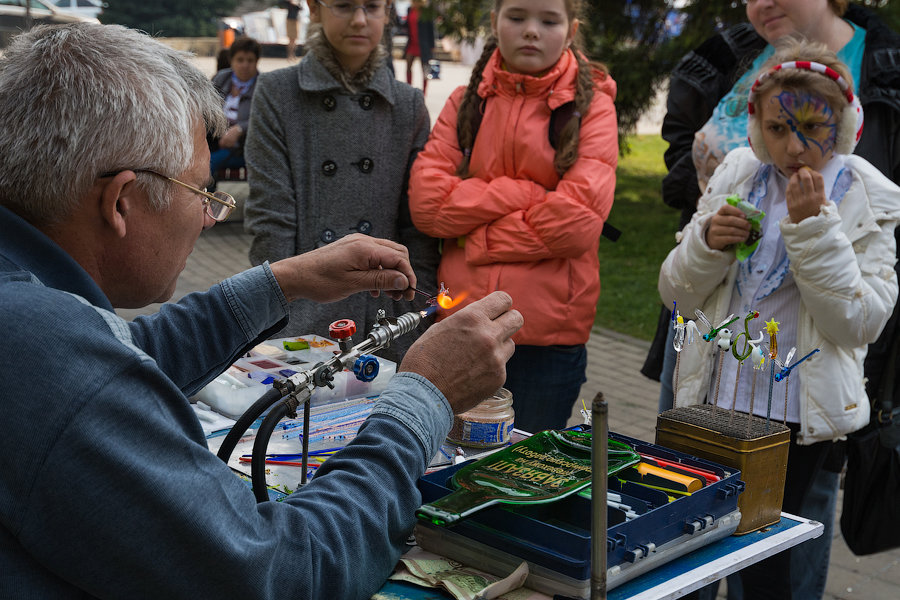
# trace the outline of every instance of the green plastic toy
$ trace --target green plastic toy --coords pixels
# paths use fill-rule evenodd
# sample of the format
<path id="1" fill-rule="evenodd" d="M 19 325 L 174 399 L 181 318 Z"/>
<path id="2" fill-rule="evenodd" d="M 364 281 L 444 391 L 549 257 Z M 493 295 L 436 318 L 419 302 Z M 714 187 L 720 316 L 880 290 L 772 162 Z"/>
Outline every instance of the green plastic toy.
<path id="1" fill-rule="evenodd" d="M 738 243 L 735 248 L 736 258 L 740 261 L 745 261 L 754 252 L 758 245 L 761 235 L 761 221 L 765 215 L 765 213 L 746 201 L 736 195 L 732 195 L 726 198 L 726 202 L 742 211 L 751 225 L 751 231 L 746 241 Z"/>

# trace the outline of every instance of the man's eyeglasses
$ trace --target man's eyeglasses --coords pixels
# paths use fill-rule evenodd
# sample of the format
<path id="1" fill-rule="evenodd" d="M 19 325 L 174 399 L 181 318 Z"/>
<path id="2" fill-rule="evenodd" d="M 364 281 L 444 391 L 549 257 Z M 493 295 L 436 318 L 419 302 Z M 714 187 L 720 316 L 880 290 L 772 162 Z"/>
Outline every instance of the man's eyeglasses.
<path id="1" fill-rule="evenodd" d="M 321 0 L 317 0 L 318 4 L 329 9 L 335 17 L 343 19 L 349 19 L 355 16 L 357 10 L 362 9 L 368 19 L 379 19 L 385 17 L 387 3 L 383 1 L 370 1 L 362 4 L 358 4 L 345 0 L 336 0 L 328 4 Z"/>
<path id="2" fill-rule="evenodd" d="M 229 194 L 224 192 L 218 191 L 211 193 L 192 186 L 170 177 L 164 175 L 156 171 L 148 169 L 130 169 L 136 173 L 148 173 L 167 180 L 200 195 L 207 214 L 217 222 L 225 221 L 230 215 L 236 205 L 234 198 Z M 101 173 L 100 177 L 112 177 L 118 174 L 118 172 Z"/>

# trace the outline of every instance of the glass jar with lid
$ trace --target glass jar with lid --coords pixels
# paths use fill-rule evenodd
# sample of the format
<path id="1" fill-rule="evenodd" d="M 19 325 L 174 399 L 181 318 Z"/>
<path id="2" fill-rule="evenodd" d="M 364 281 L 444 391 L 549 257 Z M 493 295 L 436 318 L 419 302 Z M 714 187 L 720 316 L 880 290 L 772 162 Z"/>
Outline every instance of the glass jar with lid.
<path id="1" fill-rule="evenodd" d="M 454 416 L 454 422 L 447 440 L 459 445 L 477 448 L 492 448 L 508 444 L 514 424 L 514 411 L 512 405 L 512 395 L 510 391 L 504 388 L 500 388 L 490 397 L 486 399 L 468 411 Z"/>

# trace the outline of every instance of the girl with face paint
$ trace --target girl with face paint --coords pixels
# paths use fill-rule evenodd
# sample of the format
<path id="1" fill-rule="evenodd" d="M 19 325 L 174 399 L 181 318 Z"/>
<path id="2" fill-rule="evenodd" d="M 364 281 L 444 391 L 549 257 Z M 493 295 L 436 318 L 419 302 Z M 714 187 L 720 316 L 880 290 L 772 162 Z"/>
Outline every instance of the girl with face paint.
<path id="1" fill-rule="evenodd" d="M 747 314 L 751 310 L 759 311 L 761 321 L 779 321 L 778 345 L 805 354 L 817 348 L 822 350 L 791 375 L 791 385 L 777 393 L 787 397 L 786 404 L 772 407 L 771 419 L 785 420 L 792 432 L 783 510 L 796 515 L 823 465 L 833 440 L 864 427 L 869 422 L 869 404 L 862 372 L 867 345 L 877 338 L 890 316 L 898 294 L 894 230 L 900 217 L 900 189 L 866 160 L 851 154 L 861 134 L 864 117 L 847 68 L 824 45 L 791 39 L 780 41 L 773 56 L 757 74 L 748 97 L 748 135 L 751 147 L 730 151 L 712 176 L 691 221 L 685 226 L 678 246 L 670 252 L 661 269 L 659 287 L 662 299 L 673 299 L 687 315 L 698 307 L 707 315 Z M 791 563 L 789 551 L 764 564 L 766 577 L 749 575 L 755 566 L 741 572 L 745 597 L 791 598 L 791 573 L 807 566 Z M 677 398 L 703 402 L 713 363 L 708 344 L 693 344 L 681 353 Z M 725 201 L 734 193 L 764 213 L 758 247 L 744 261 L 736 260 L 734 245 L 747 240 L 751 227 L 743 212 Z M 734 401 L 738 411 L 749 412 L 753 370 L 739 370 L 735 360 L 723 364 L 720 376 L 723 385 L 738 386 Z M 837 498 L 837 478 L 830 488 L 816 491 Z M 766 403 L 755 403 L 754 414 L 766 417 Z"/>

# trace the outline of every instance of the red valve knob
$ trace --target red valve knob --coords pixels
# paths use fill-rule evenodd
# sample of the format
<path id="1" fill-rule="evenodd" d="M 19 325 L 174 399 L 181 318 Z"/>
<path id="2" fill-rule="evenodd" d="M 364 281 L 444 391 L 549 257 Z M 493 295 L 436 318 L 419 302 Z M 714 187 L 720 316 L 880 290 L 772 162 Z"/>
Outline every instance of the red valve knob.
<path id="1" fill-rule="evenodd" d="M 340 340 L 346 339 L 352 336 L 356 331 L 356 325 L 354 321 L 349 319 L 341 319 L 332 323 L 329 327 L 329 331 L 330 335 L 333 339 Z"/>

